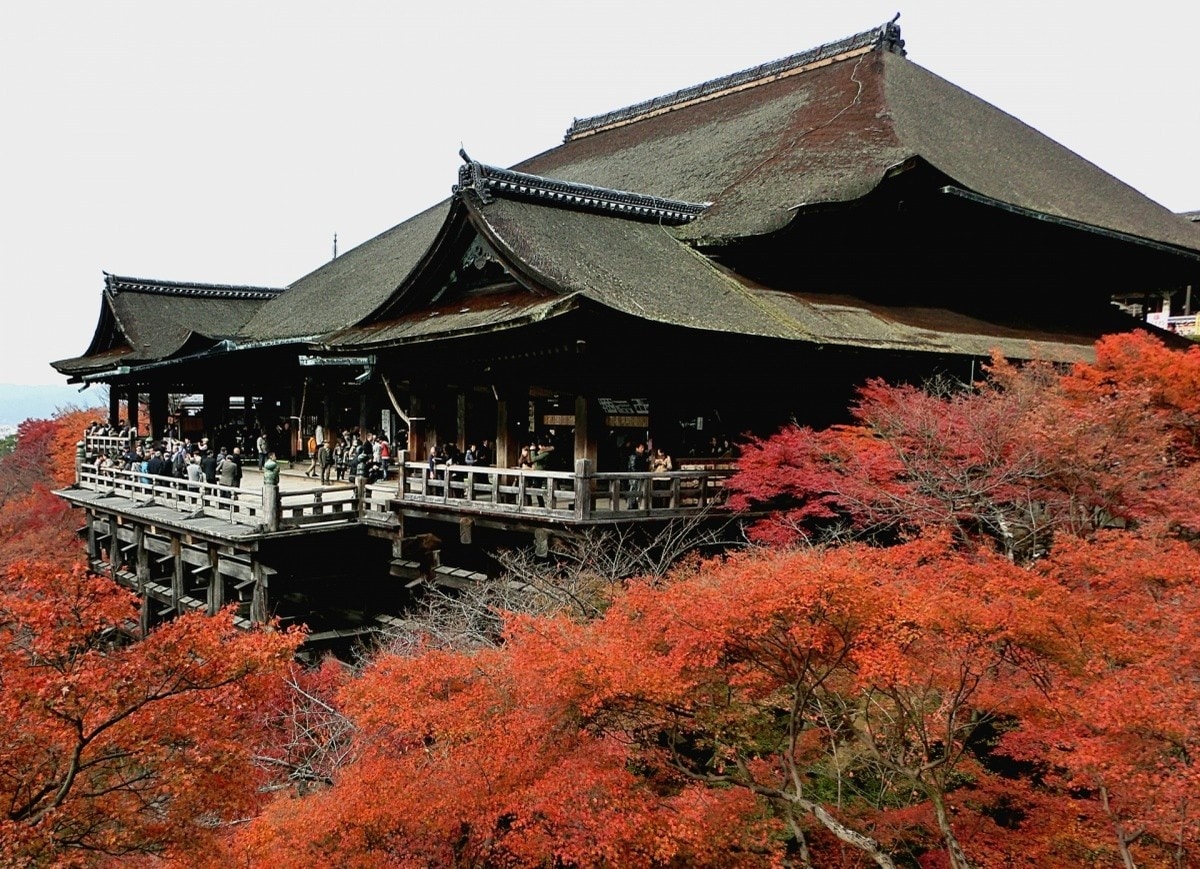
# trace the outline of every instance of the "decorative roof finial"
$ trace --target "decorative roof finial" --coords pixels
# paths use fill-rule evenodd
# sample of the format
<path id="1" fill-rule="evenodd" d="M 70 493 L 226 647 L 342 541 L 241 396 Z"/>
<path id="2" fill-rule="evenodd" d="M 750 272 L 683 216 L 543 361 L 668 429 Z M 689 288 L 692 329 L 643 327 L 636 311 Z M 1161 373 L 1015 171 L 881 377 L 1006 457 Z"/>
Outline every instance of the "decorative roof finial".
<path id="1" fill-rule="evenodd" d="M 882 26 L 879 41 L 880 47 L 884 50 L 896 53 L 902 56 L 906 55 L 904 48 L 904 41 L 901 37 L 900 27 L 896 23 L 901 16 L 899 10 L 891 20 Z"/>

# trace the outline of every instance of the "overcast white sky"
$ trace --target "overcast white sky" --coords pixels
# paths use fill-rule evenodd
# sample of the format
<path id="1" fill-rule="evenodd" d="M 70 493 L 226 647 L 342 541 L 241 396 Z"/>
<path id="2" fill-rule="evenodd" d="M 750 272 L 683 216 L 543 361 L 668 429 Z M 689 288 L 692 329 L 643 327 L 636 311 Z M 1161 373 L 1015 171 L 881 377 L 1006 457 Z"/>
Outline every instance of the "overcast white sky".
<path id="1" fill-rule="evenodd" d="M 328 260 L 335 231 L 343 252 L 443 198 L 456 178 L 460 142 L 478 160 L 504 166 L 557 145 L 572 118 L 596 114 L 877 26 L 898 12 L 910 59 L 1015 115 L 1175 211 L 1200 209 L 1200 56 L 1200 2 L 1146 0 L 1136 3 L 919 0 L 657 2 L 653 0 L 393 2 L 67 2 L 9 4 L 0 34 L 0 274 L 5 286 L 0 333 L 0 383 L 63 383 L 47 363 L 85 350 L 99 311 L 103 272 L 177 280 L 284 286 Z"/>

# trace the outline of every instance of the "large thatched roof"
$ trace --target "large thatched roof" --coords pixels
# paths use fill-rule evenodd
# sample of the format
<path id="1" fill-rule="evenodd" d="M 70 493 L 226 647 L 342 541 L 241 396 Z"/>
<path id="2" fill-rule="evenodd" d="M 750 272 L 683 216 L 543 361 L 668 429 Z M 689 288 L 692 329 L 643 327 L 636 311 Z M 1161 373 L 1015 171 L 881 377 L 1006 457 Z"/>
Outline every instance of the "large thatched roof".
<path id="1" fill-rule="evenodd" d="M 669 232 L 677 240 L 704 245 L 773 232 L 793 221 L 799 206 L 858 199 L 873 190 L 891 168 L 919 156 L 967 190 L 1002 203 L 1200 254 L 1200 229 L 1020 121 L 908 60 L 894 27 L 887 26 L 601 117 L 576 121 L 563 144 L 514 166 L 515 170 L 553 179 L 711 205 L 696 219 Z M 445 202 L 397 226 L 297 282 L 285 297 L 265 307 L 242 332 L 249 339 L 322 334 L 368 316 L 396 289 L 424 255 L 448 209 Z M 663 233 L 635 229 L 616 218 L 589 221 L 588 233 L 595 243 L 584 271 L 630 268 L 649 282 L 636 290 L 643 306 L 671 306 L 664 284 L 676 285 L 697 266 L 689 253 L 672 249 Z M 667 271 L 688 266 L 672 278 Z"/>
<path id="2" fill-rule="evenodd" d="M 71 374 L 127 348 L 129 359 L 162 359 L 178 353 L 205 323 L 204 338 L 233 337 L 238 347 L 285 341 L 345 349 L 511 327 L 573 309 L 583 301 L 639 318 L 682 326 L 798 340 L 976 354 L 1008 342 L 1015 354 L 1075 358 L 1090 336 L 1071 332 L 1005 335 L 1002 327 L 943 311 L 890 313 L 862 302 L 821 303 L 767 288 L 715 266 L 706 253 L 784 230 L 824 203 L 854 203 L 873 193 L 897 168 L 917 162 L 934 168 L 954 193 L 1009 210 L 1033 223 L 1047 221 L 1108 234 L 1116 245 L 1145 246 L 1164 256 L 1200 265 L 1200 225 L 1166 209 L 1013 117 L 908 60 L 894 23 L 770 63 L 571 125 L 563 143 L 504 171 L 469 161 L 454 195 L 302 277 L 281 294 L 229 308 L 226 300 L 181 295 L 164 309 L 106 294 L 106 309 L 86 358 L 57 364 Z M 463 234 L 474 232 L 494 246 L 515 284 L 508 304 L 458 307 L 431 294 L 421 316 L 405 300 L 424 297 L 413 286 L 436 276 L 434 266 Z M 206 312 L 182 308 L 194 301 Z"/>

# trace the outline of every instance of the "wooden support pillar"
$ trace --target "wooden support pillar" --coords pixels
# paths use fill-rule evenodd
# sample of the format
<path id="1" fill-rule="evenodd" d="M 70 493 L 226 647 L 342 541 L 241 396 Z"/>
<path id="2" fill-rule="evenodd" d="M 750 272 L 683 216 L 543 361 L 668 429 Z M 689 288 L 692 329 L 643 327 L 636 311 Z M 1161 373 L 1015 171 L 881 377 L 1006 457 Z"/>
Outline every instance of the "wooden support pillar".
<path id="1" fill-rule="evenodd" d="M 456 429 L 455 442 L 460 453 L 465 452 L 468 445 L 466 441 L 467 415 L 467 395 L 465 391 L 459 390 L 456 394 Z"/>
<path id="2" fill-rule="evenodd" d="M 405 496 L 406 480 L 406 464 L 410 459 L 410 453 L 406 450 L 399 450 L 396 456 L 397 478 L 396 492 L 395 495 L 398 500 L 402 500 Z"/>
<path id="3" fill-rule="evenodd" d="M 215 615 L 224 605 L 224 580 L 220 570 L 220 557 L 217 545 L 210 544 L 208 552 L 209 558 L 208 583 L 206 599 L 206 611 L 208 615 Z"/>
<path id="4" fill-rule="evenodd" d="M 91 511 L 87 511 L 86 519 L 87 535 L 87 550 L 89 567 L 100 558 L 100 548 L 95 523 L 95 516 Z"/>
<path id="5" fill-rule="evenodd" d="M 214 450 L 223 445 L 215 442 L 216 435 L 225 427 L 228 418 L 229 398 L 227 393 L 204 392 L 203 397 L 203 416 L 205 433 L 210 439 L 210 445 Z"/>
<path id="6" fill-rule="evenodd" d="M 281 505 L 279 487 L 279 472 L 277 463 L 272 459 L 268 459 L 263 467 L 263 490 L 262 494 L 263 510 L 263 521 L 267 531 L 274 532 L 279 530 L 280 522 Z"/>
<path id="7" fill-rule="evenodd" d="M 365 388 L 360 395 L 359 400 L 359 414 L 358 427 L 361 433 L 365 433 L 369 431 L 368 424 L 368 416 L 367 412 L 368 408 L 367 397 Z"/>
<path id="8" fill-rule="evenodd" d="M 127 423 L 132 430 L 136 430 L 139 425 L 139 408 L 138 387 L 134 384 L 127 386 Z"/>
<path id="9" fill-rule="evenodd" d="M 265 623 L 268 619 L 268 575 L 258 558 L 254 557 L 251 562 L 251 574 L 254 580 L 250 611 L 250 620 L 256 624 Z"/>
<path id="10" fill-rule="evenodd" d="M 574 509 L 576 520 L 588 520 L 591 515 L 591 478 L 594 465 L 589 459 L 584 458 L 575 460 L 575 478 Z"/>
<path id="11" fill-rule="evenodd" d="M 393 559 L 401 559 L 404 555 L 404 548 L 403 544 L 404 536 L 404 520 L 402 515 L 398 519 L 398 525 L 394 528 L 391 549 Z"/>
<path id="12" fill-rule="evenodd" d="M 601 426 L 604 417 L 595 399 L 580 395 L 575 397 L 575 441 L 574 458 L 577 462 L 582 459 L 588 460 L 593 468 L 597 466 Z"/>
<path id="13" fill-rule="evenodd" d="M 423 397 L 412 390 L 409 400 L 409 410 L 410 420 L 407 449 L 411 460 L 416 461 L 428 461 L 428 446 L 426 440 L 426 403 Z"/>
<path id="14" fill-rule="evenodd" d="M 163 438 L 166 433 L 167 419 L 168 413 L 166 388 L 162 386 L 153 386 L 149 394 L 149 436 L 156 440 Z"/>
<path id="15" fill-rule="evenodd" d="M 518 422 L 528 415 L 528 391 L 509 388 L 499 394 L 497 405 L 497 426 L 495 463 L 497 467 L 514 467 L 517 463 L 520 447 L 520 429 Z"/>
<path id="16" fill-rule="evenodd" d="M 110 530 L 109 551 L 109 558 L 111 578 L 115 582 L 119 582 L 118 575 L 121 569 L 123 561 L 123 552 L 120 540 L 118 534 L 118 527 L 115 517 L 109 519 Z"/>
<path id="17" fill-rule="evenodd" d="M 143 638 L 147 636 L 150 632 L 151 612 L 152 603 L 148 594 L 142 594 L 140 602 L 139 619 L 139 626 L 140 632 Z"/>
<path id="18" fill-rule="evenodd" d="M 184 594 L 184 574 L 185 566 L 182 556 L 182 540 L 178 537 L 172 537 L 171 543 L 172 565 L 171 585 L 173 601 L 176 613 L 182 613 L 182 598 Z"/>
<path id="19" fill-rule="evenodd" d="M 115 428 L 120 423 L 120 393 L 114 384 L 108 384 L 108 422 L 109 426 Z"/>
<path id="20" fill-rule="evenodd" d="M 135 547 L 135 572 L 137 593 L 142 594 L 146 593 L 146 586 L 150 579 L 150 565 L 149 553 L 145 544 L 145 527 L 139 524 L 135 529 L 135 537 L 134 541 Z"/>

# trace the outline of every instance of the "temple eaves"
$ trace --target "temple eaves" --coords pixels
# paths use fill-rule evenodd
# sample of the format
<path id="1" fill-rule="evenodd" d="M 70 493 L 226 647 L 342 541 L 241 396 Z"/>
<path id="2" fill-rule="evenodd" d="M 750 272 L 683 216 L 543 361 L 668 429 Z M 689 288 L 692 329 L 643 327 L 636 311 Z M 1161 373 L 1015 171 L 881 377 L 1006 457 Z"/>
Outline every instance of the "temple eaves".
<path id="1" fill-rule="evenodd" d="M 564 143 L 693 104 L 713 99 L 727 93 L 761 85 L 824 65 L 879 49 L 905 55 L 904 44 L 897 21 L 899 12 L 892 20 L 878 27 L 798 53 L 596 116 L 575 119 L 564 135 Z"/>
<path id="2" fill-rule="evenodd" d="M 166 281 L 120 276 L 104 272 L 105 290 L 110 294 L 125 292 L 133 292 L 154 295 L 181 296 L 193 298 L 213 298 L 247 300 L 268 300 L 274 298 L 285 290 L 281 288 Z"/>
<path id="3" fill-rule="evenodd" d="M 472 190 L 485 205 L 494 196 L 532 201 L 554 206 L 670 225 L 688 224 L 712 203 L 695 203 L 559 180 L 491 166 L 470 159 L 465 151 L 459 150 L 465 164 L 459 168 L 459 181 L 452 189 L 455 195 Z"/>

